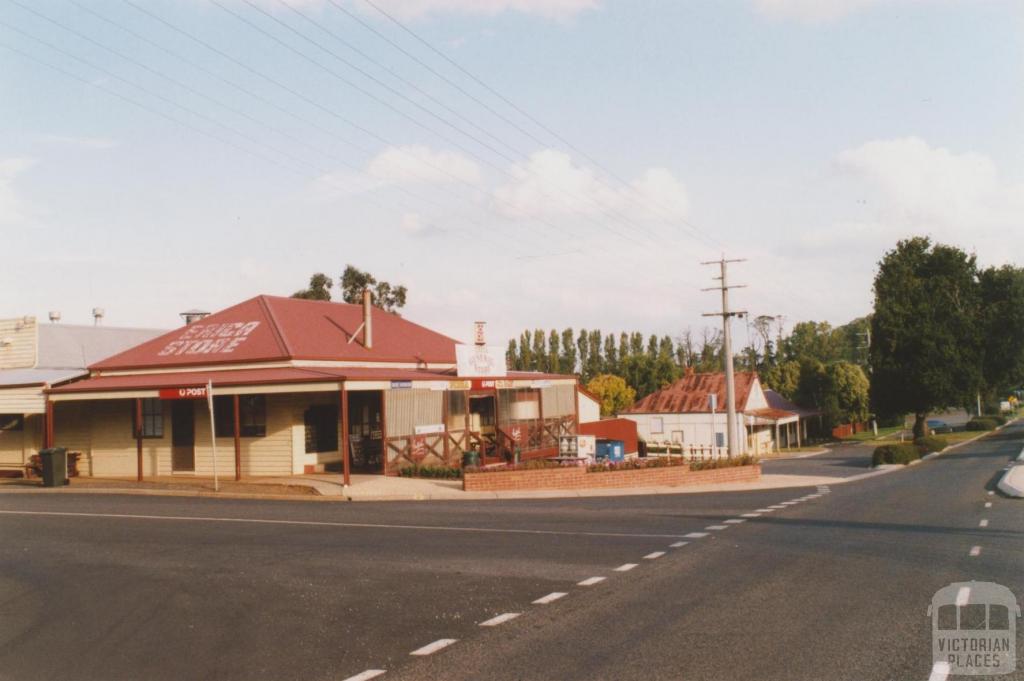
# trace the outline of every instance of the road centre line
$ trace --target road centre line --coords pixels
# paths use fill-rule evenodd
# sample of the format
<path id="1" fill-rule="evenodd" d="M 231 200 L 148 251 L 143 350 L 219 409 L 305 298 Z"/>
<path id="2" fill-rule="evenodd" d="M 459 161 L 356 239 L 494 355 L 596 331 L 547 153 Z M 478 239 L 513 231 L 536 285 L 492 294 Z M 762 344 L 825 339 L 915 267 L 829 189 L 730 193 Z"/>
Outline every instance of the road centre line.
<path id="1" fill-rule="evenodd" d="M 730 527 L 727 525 L 710 525 L 705 528 L 706 530 L 719 531 L 728 529 Z"/>
<path id="2" fill-rule="evenodd" d="M 734 518 L 732 519 L 728 519 L 724 521 L 724 523 L 729 524 L 740 524 L 746 522 L 746 520 L 741 518 Z"/>
<path id="3" fill-rule="evenodd" d="M 708 533 L 704 532 L 692 532 L 684 535 L 685 538 L 694 539 L 699 539 L 708 536 Z"/>
<path id="4" fill-rule="evenodd" d="M 480 623 L 479 626 L 488 627 L 496 626 L 507 622 L 520 616 L 522 613 L 506 613 L 502 614 Z"/>
<path id="5" fill-rule="evenodd" d="M 644 556 L 643 559 L 648 560 L 653 560 L 661 557 L 665 555 L 665 551 L 656 551 L 651 553 Z"/>
<path id="6" fill-rule="evenodd" d="M 970 549 L 969 555 L 973 557 L 976 557 L 980 555 L 981 551 L 981 547 L 979 546 L 975 546 Z"/>
<path id="7" fill-rule="evenodd" d="M 991 508 L 993 504 L 991 503 L 993 502 L 986 502 L 985 504 L 985 508 Z"/>
<path id="8" fill-rule="evenodd" d="M 993 491 L 995 490 L 990 490 L 986 493 L 990 496 L 993 496 L 995 492 Z"/>
<path id="9" fill-rule="evenodd" d="M 754 512 L 752 513 L 746 513 L 741 515 L 741 517 L 746 518 L 757 518 L 761 516 L 763 514 L 755 512 Z"/>
<path id="10" fill-rule="evenodd" d="M 428 656 L 457 642 L 457 639 L 439 639 L 410 653 L 410 655 L 417 656 Z"/>
<path id="11" fill-rule="evenodd" d="M 771 510 L 781 510 L 787 508 L 787 506 L 786 505 L 778 504 L 780 505 L 775 505 L 768 507 Z"/>
<path id="12" fill-rule="evenodd" d="M 771 508 L 761 508 L 756 510 L 757 513 L 770 513 L 777 509 Z"/>
<path id="13" fill-rule="evenodd" d="M 680 548 L 688 544 L 689 542 L 684 541 L 680 541 L 669 545 L 670 548 Z"/>
<path id="14" fill-rule="evenodd" d="M 989 523 L 989 519 L 982 519 L 979 523 L 979 527 L 983 528 L 988 527 Z"/>
<path id="15" fill-rule="evenodd" d="M 681 536 L 677 534 L 645 534 L 594 532 L 583 532 L 548 530 L 488 528 L 460 526 L 440 526 L 312 521 L 273 519 L 190 516 L 173 516 L 130 514 L 41 511 L 0 510 L 0 515 L 13 515 L 120 519 L 236 523 L 368 529 L 417 530 L 451 532 L 515 534 L 559 536 L 583 536 L 637 538 L 677 538 Z"/>
<path id="16" fill-rule="evenodd" d="M 594 576 L 581 581 L 576 584 L 579 586 L 591 586 L 599 583 L 606 580 L 606 577 L 602 576 Z"/>
<path id="17" fill-rule="evenodd" d="M 626 572 L 631 570 L 638 566 L 638 564 L 630 563 L 626 563 L 614 569 L 614 571 L 619 572 Z"/>
<path id="18" fill-rule="evenodd" d="M 342 681 L 368 681 L 371 679 L 376 678 L 386 673 L 386 670 L 370 669 L 371 670 L 366 670 L 356 675 L 347 678 Z"/>
<path id="19" fill-rule="evenodd" d="M 559 599 L 569 595 L 563 591 L 553 591 L 546 596 L 542 596 L 533 602 L 534 605 L 546 605 L 549 603 L 553 603 Z"/>

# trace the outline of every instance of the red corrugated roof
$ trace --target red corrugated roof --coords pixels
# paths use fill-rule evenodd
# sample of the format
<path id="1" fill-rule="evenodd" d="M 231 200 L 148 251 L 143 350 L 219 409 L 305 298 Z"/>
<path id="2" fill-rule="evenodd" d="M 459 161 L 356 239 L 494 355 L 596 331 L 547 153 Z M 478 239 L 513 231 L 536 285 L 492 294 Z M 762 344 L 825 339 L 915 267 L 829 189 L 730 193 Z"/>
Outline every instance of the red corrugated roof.
<path id="1" fill-rule="evenodd" d="M 708 394 L 717 394 L 717 411 L 724 412 L 726 408 L 726 386 L 724 373 L 696 373 L 684 377 L 672 384 L 643 398 L 621 413 L 625 414 L 694 413 L 710 413 Z M 737 372 L 734 376 L 736 406 L 738 410 L 743 411 L 758 374 L 754 372 Z"/>
<path id="2" fill-rule="evenodd" d="M 68 393 L 109 392 L 204 386 L 210 379 L 215 388 L 237 386 L 350 381 L 404 381 L 457 380 L 454 370 L 434 371 L 409 369 L 338 367 L 295 368 L 281 367 L 273 368 L 183 372 L 113 376 L 97 376 L 54 388 L 50 392 L 56 394 Z M 546 380 L 567 378 L 566 376 L 528 372 L 510 372 L 505 378 L 495 380 Z"/>
<path id="3" fill-rule="evenodd" d="M 362 331 L 350 342 L 363 320 L 362 306 L 358 305 L 267 296 L 258 296 L 168 333 L 90 366 L 90 370 L 117 370 L 259 362 L 294 359 L 377 362 L 404 362 L 455 363 L 455 340 L 378 308 L 372 309 L 373 349 L 364 348 Z"/>

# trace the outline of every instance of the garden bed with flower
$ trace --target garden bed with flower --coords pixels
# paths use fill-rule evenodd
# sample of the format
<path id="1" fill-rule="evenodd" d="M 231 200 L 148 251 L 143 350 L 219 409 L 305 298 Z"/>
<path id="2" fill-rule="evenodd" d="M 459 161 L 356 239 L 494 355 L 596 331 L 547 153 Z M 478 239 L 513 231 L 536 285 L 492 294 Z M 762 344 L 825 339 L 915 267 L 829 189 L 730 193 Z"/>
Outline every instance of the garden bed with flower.
<path id="1" fill-rule="evenodd" d="M 562 465 L 547 461 L 532 461 L 517 465 L 464 470 L 463 475 L 463 490 L 468 491 L 561 490 L 612 488 L 638 488 L 706 484 L 716 482 L 737 482 L 758 480 L 761 473 L 760 466 L 753 457 L 740 457 L 713 461 L 691 462 L 681 457 L 659 457 L 647 459 L 631 459 L 621 462 L 607 463 L 603 462 L 587 465 Z"/>

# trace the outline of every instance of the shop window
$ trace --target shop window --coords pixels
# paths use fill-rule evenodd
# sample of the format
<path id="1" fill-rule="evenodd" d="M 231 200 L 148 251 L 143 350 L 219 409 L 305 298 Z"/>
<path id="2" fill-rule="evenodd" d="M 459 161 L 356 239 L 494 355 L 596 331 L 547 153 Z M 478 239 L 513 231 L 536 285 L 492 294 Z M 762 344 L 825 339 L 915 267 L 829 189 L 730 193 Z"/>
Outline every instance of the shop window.
<path id="1" fill-rule="evenodd" d="M 264 437 L 266 433 L 266 408 L 265 395 L 242 395 L 239 399 L 240 437 Z M 214 410 L 215 432 L 218 437 L 234 437 L 233 396 L 214 396 Z"/>
<path id="2" fill-rule="evenodd" d="M 158 398 L 144 398 L 142 401 L 142 428 L 141 437 L 158 439 L 163 437 L 163 402 Z M 136 421 L 136 409 L 133 401 L 131 405 L 132 413 L 132 428 L 133 438 L 137 436 L 138 428 Z"/>
<path id="3" fill-rule="evenodd" d="M 0 414 L 0 432 L 15 431 L 22 431 L 24 428 L 24 420 L 23 415 L 17 414 Z"/>
<path id="4" fill-rule="evenodd" d="M 305 453 L 333 452 L 338 450 L 338 411 L 333 405 L 314 405 L 305 410 L 304 414 L 305 436 Z"/>

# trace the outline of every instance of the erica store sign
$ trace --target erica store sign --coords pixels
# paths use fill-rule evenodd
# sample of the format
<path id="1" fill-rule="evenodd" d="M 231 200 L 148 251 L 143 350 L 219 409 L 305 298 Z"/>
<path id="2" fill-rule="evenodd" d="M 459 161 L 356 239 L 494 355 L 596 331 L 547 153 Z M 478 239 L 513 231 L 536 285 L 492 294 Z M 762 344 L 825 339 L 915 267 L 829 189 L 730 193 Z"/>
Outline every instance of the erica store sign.
<path id="1" fill-rule="evenodd" d="M 170 342 L 159 352 L 157 356 L 169 356 L 223 354 L 231 354 L 249 338 L 253 331 L 260 325 L 259 321 L 205 324 L 194 323 L 188 326 L 178 338 Z"/>

